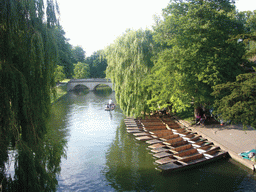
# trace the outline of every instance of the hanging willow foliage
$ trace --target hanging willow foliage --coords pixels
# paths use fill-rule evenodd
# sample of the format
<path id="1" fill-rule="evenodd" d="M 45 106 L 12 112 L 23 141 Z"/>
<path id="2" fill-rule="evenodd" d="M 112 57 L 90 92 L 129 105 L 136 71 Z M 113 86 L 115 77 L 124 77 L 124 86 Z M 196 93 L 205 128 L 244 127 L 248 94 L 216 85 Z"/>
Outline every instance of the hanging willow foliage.
<path id="1" fill-rule="evenodd" d="M 49 111 L 50 101 L 50 93 L 51 89 L 54 85 L 54 70 L 57 59 L 57 51 L 52 30 L 58 23 L 58 8 L 56 0 L 48 0 L 45 2 L 42 0 L 23 0 L 19 1 L 15 0 L 1 0 L 0 5 L 0 70 L 0 173 L 0 181 L 2 184 L 5 173 L 5 163 L 8 162 L 8 151 L 9 147 L 17 151 L 15 163 L 15 173 L 14 186 L 20 190 L 25 191 L 36 191 L 51 190 L 56 187 L 56 183 L 49 182 L 48 174 L 44 166 L 44 161 L 40 154 L 43 154 L 43 147 L 39 147 L 40 144 L 46 131 L 45 121 Z M 3 186 L 3 190 L 8 189 Z"/>
<path id="2" fill-rule="evenodd" d="M 153 64 L 151 60 L 153 53 L 153 41 L 151 31 L 147 30 L 143 31 L 143 30 L 132 31 L 134 30 L 128 30 L 125 34 L 120 37 L 116 39 L 114 43 L 105 49 L 106 59 L 107 57 L 108 66 L 106 72 L 107 77 L 111 79 L 115 86 L 116 99 L 121 108 L 127 116 L 139 116 L 143 110 L 145 111 L 146 102 L 148 95 L 147 91 L 143 91 L 141 84 L 142 80 L 148 75 Z"/>

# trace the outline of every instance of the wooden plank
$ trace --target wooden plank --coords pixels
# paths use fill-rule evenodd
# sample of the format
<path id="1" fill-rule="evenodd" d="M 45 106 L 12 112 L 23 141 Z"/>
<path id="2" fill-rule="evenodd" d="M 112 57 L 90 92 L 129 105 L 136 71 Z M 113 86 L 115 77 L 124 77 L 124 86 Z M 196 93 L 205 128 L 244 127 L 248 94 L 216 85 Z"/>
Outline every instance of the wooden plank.
<path id="1" fill-rule="evenodd" d="M 149 136 L 138 136 L 140 137 L 136 137 L 135 139 L 141 141 L 146 141 L 154 139 L 153 138 Z"/>
<path id="2" fill-rule="evenodd" d="M 135 130 L 133 129 L 144 130 L 142 128 L 136 127 L 126 127 L 127 130 Z"/>
<path id="3" fill-rule="evenodd" d="M 167 147 L 173 148 L 187 144 L 188 144 L 188 142 L 184 140 L 183 140 L 173 143 Z"/>
<path id="4" fill-rule="evenodd" d="M 158 168 L 164 171 L 175 169 L 177 169 L 181 167 L 183 167 L 183 165 L 174 163 L 178 161 L 173 161 L 173 162 L 162 165 L 161 164 Z"/>
<path id="5" fill-rule="evenodd" d="M 142 133 L 142 131 L 138 130 L 134 130 L 136 129 L 132 130 L 127 130 L 128 133 Z"/>
<path id="6" fill-rule="evenodd" d="M 178 135 L 172 134 L 174 135 L 163 136 L 159 136 L 159 139 L 163 141 L 167 141 L 171 139 L 179 137 L 179 135 Z"/>
<path id="7" fill-rule="evenodd" d="M 192 148 L 192 144 L 186 144 L 188 145 L 184 145 L 177 147 L 171 149 L 177 152 L 190 149 Z"/>
<path id="8" fill-rule="evenodd" d="M 155 130 L 149 131 L 150 134 L 154 134 L 163 133 L 173 133 L 172 130 L 164 129 L 166 130 Z"/>
<path id="9" fill-rule="evenodd" d="M 172 143 L 176 143 L 176 142 L 184 140 L 180 137 L 176 137 L 178 138 L 175 138 L 168 140 L 164 142 L 163 143 L 167 145 L 171 145 Z"/>
<path id="10" fill-rule="evenodd" d="M 158 143 L 162 143 L 162 141 L 157 139 L 152 139 L 154 140 L 150 140 L 146 141 L 146 143 L 151 145 L 154 144 Z"/>
<path id="11" fill-rule="evenodd" d="M 155 161 L 155 163 L 162 165 L 165 164 L 170 163 L 178 160 L 176 159 L 174 159 L 170 157 L 163 157 L 165 158 L 161 158 Z"/>
<path id="12" fill-rule="evenodd" d="M 198 153 L 197 149 L 192 148 L 192 149 L 181 151 L 174 155 L 177 156 L 181 157 L 190 156 L 192 154 Z"/>
<path id="13" fill-rule="evenodd" d="M 165 145 L 161 143 L 155 143 L 157 144 L 153 144 L 149 146 L 148 147 L 148 148 L 153 149 L 154 149 L 166 146 L 167 145 Z"/>
<path id="14" fill-rule="evenodd" d="M 183 133 L 187 132 L 186 129 L 182 128 L 177 128 L 179 129 L 172 129 L 174 133 L 175 132 L 179 133 Z"/>
<path id="15" fill-rule="evenodd" d="M 188 163 L 190 161 L 200 159 L 204 157 L 204 155 L 199 153 L 199 154 L 194 155 L 180 159 L 180 161 L 182 161 L 186 163 Z"/>
<path id="16" fill-rule="evenodd" d="M 159 147 L 161 148 L 156 148 L 151 150 L 151 152 L 155 153 L 166 152 L 170 150 L 169 148 L 163 147 Z"/>
<path id="17" fill-rule="evenodd" d="M 154 157 L 159 158 L 169 157 L 173 155 L 172 154 L 167 152 L 159 152 L 161 153 L 157 153 L 153 155 Z"/>
<path id="18" fill-rule="evenodd" d="M 141 136 L 150 136 L 150 134 L 145 132 L 141 132 L 143 133 L 136 133 L 132 134 L 136 137 Z"/>
<path id="19" fill-rule="evenodd" d="M 209 150 L 206 152 L 204 153 L 207 154 L 212 155 L 218 152 L 219 150 L 220 152 L 220 147 L 216 147 L 216 148 Z"/>

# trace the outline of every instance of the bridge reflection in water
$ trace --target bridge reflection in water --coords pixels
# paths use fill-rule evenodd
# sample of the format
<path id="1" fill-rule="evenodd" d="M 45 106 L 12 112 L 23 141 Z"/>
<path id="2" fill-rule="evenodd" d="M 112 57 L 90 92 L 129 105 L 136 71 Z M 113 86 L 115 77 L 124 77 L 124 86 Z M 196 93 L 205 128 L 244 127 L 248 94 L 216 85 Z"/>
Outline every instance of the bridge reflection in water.
<path id="1" fill-rule="evenodd" d="M 93 79 L 72 79 L 68 82 L 67 87 L 67 91 L 71 91 L 75 89 L 76 89 L 76 87 L 84 86 L 86 87 L 91 91 L 95 90 L 97 86 L 101 85 L 105 85 L 109 86 L 112 90 L 113 91 L 114 91 L 114 87 L 110 79 L 99 78 L 95 78 Z"/>

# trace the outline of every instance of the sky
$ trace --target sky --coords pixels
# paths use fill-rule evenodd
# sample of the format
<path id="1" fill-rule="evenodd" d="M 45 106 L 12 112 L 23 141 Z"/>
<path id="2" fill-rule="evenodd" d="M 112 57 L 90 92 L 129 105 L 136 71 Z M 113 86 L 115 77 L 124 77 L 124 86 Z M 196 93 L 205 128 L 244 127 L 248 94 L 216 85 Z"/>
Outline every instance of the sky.
<path id="1" fill-rule="evenodd" d="M 66 33 L 66 38 L 68 38 L 71 45 L 76 46 L 81 46 L 86 52 L 86 58 L 95 52 L 102 49 L 114 42 L 116 38 L 124 33 L 128 28 L 136 30 L 141 28 L 144 29 L 149 28 L 149 30 L 154 23 L 153 15 L 161 15 L 162 9 L 167 7 L 170 0 L 94 0 L 58 0 L 60 11 L 60 23 Z M 239 11 L 256 10 L 256 0 L 236 0 L 236 6 Z"/>

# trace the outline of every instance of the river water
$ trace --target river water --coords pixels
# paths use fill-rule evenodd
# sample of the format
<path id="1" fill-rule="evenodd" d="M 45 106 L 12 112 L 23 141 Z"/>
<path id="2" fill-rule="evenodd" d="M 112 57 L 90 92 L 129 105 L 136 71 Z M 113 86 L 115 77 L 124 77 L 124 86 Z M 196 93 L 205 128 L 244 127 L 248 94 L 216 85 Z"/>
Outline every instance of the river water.
<path id="1" fill-rule="evenodd" d="M 115 101 L 114 93 L 110 92 L 91 92 L 84 94 L 71 92 L 53 106 L 54 115 L 50 118 L 50 125 L 54 127 L 58 127 L 67 131 L 66 158 L 62 158 L 61 167 L 61 171 L 58 180 L 59 186 L 57 191 L 61 192 L 68 191 L 166 191 L 248 191 L 256 191 L 256 181 L 255 176 L 245 170 L 241 167 L 233 164 L 226 160 L 218 161 L 195 169 L 173 174 L 164 175 L 157 171 L 154 164 L 155 160 L 146 148 L 146 143 L 135 140 L 133 135 L 131 135 L 126 132 L 123 119 L 125 118 L 118 106 L 114 111 L 109 112 L 104 110 L 106 104 L 111 97 Z"/>

